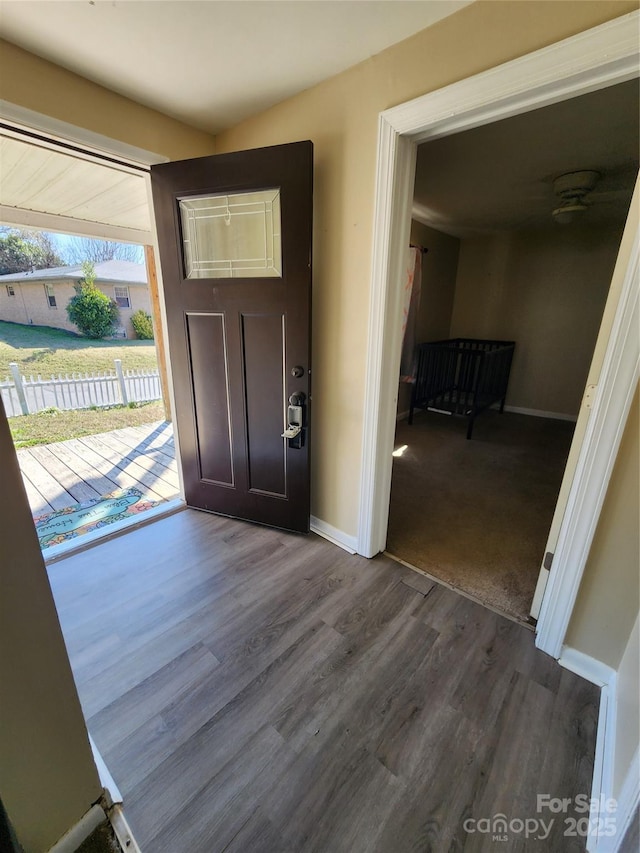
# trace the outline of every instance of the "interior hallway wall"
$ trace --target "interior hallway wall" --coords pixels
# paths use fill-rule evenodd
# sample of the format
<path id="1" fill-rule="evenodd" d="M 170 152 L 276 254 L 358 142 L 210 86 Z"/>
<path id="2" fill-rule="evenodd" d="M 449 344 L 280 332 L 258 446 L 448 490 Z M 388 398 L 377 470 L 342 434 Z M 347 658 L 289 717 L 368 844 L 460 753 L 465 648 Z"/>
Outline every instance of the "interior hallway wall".
<path id="1" fill-rule="evenodd" d="M 567 37 L 638 8 L 636 2 L 510 2 L 484 2 L 480 0 L 409 39 L 217 136 L 217 150 L 222 152 L 309 139 L 314 141 L 315 157 L 313 334 L 314 414 L 312 513 L 317 517 L 352 536 L 357 534 L 369 307 L 378 116 L 381 111 Z"/>
<path id="2" fill-rule="evenodd" d="M 25 853 L 44 853 L 87 812 L 102 792 L 45 567 L 3 407 L 0 401 L 0 456 L 2 460 L 2 487 L 0 491 L 0 574 L 2 581 L 0 600 L 0 678 L 2 697 L 0 704 L 0 791 L 6 811 Z"/>
<path id="3" fill-rule="evenodd" d="M 522 231 L 462 240 L 451 330 L 451 337 L 474 337 L 516 340 L 516 345 L 507 398 L 507 405 L 577 417 L 582 398 L 624 225 L 591 226 L 586 222 L 531 231 Z"/>
<path id="4" fill-rule="evenodd" d="M 414 220 L 411 224 L 411 243 L 427 249 L 422 261 L 422 287 L 420 309 L 417 320 L 416 335 L 417 343 L 449 338 L 454 299 L 460 246 L 461 241 Z"/>
<path id="5" fill-rule="evenodd" d="M 591 548 L 565 642 L 615 669 L 619 666 L 640 608 L 640 545 L 638 533 L 638 520 L 640 516 L 640 395 L 636 391 Z"/>
<path id="6" fill-rule="evenodd" d="M 616 726 L 617 732 L 614 762 L 613 796 L 619 800 L 625 779 L 631 767 L 633 759 L 637 757 L 640 738 L 640 615 L 637 615 L 627 646 L 620 662 L 617 677 L 617 692 L 616 701 L 617 711 Z M 636 775 L 640 768 L 636 767 Z"/>
<path id="7" fill-rule="evenodd" d="M 428 250 L 422 254 L 421 297 L 416 323 L 416 343 L 431 341 L 448 338 L 452 314 L 460 243 L 458 239 L 445 234 L 415 220 L 411 220 L 410 243 Z M 411 386 L 406 383 L 400 383 L 398 398 L 398 413 L 403 413 L 409 410 L 411 394 Z"/>
<path id="8" fill-rule="evenodd" d="M 163 155 L 172 160 L 214 154 L 215 144 L 212 135 L 188 126 L 155 110 L 148 108 L 32 54 L 0 38 L 0 99 L 41 114 L 157 154 Z"/>

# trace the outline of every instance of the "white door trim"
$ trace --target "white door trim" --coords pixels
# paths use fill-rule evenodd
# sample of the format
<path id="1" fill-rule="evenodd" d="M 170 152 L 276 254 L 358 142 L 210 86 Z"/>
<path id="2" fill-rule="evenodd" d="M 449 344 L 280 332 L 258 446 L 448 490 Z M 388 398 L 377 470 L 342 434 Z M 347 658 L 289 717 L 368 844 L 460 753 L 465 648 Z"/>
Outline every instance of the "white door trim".
<path id="1" fill-rule="evenodd" d="M 639 303 L 640 299 L 639 280 L 640 236 L 635 228 L 630 252 L 626 256 L 622 250 L 618 260 L 625 264 L 623 283 L 585 435 L 581 447 L 554 556 L 552 569 L 544 591 L 539 618 L 536 645 L 555 657 L 559 657 L 593 538 L 640 373 L 640 354 L 638 330 L 640 326 Z M 631 205 L 638 205 L 637 190 Z"/>
<path id="2" fill-rule="evenodd" d="M 383 550 L 386 542 L 401 345 L 401 321 L 400 282 L 408 240 L 417 144 L 555 103 L 638 77 L 638 28 L 640 14 L 635 12 L 381 113 L 379 123 L 371 287 L 360 494 L 358 553 L 371 557 Z M 554 574 L 572 582 L 554 586 L 554 596 L 561 596 L 555 607 L 546 606 L 539 622 L 538 646 L 558 657 L 574 603 L 566 587 L 578 588 L 584 566 L 583 558 L 554 562 Z M 586 505 L 606 487 L 606 482 L 591 482 L 599 466 L 592 465 L 581 470 Z M 600 400 L 605 418 L 611 418 L 609 399 L 601 382 Z M 601 503 L 595 500 L 593 516 L 597 520 Z M 563 523 L 563 529 L 571 522 L 568 512 Z M 599 451 L 610 457 L 611 447 Z"/>

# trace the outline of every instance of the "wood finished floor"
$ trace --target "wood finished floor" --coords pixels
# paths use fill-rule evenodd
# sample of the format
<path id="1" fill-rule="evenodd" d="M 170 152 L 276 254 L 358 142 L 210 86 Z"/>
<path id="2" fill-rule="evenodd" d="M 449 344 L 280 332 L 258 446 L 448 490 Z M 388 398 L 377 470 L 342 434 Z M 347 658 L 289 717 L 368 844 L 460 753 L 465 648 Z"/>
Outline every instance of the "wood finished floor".
<path id="1" fill-rule="evenodd" d="M 32 514 L 35 516 L 71 507 L 88 500 L 102 496 L 121 488 L 137 487 L 154 501 L 171 499 L 179 493 L 179 484 L 172 423 L 161 422 L 78 438 L 52 444 L 19 449 L 17 455 Z"/>
<path id="2" fill-rule="evenodd" d="M 483 833 L 466 833 L 462 823 L 503 813 L 508 819 L 550 817 L 536 814 L 536 793 L 567 798 L 590 793 L 599 691 L 535 649 L 533 633 L 384 557 L 371 560 L 349 555 L 317 536 L 301 537 L 187 510 L 49 566 L 52 586 L 89 729 L 124 796 L 126 814 L 143 853 L 403 853 L 407 851 L 584 851 L 583 839 L 564 837 L 564 816 L 558 816 L 546 841 L 512 833 L 506 843 Z"/>

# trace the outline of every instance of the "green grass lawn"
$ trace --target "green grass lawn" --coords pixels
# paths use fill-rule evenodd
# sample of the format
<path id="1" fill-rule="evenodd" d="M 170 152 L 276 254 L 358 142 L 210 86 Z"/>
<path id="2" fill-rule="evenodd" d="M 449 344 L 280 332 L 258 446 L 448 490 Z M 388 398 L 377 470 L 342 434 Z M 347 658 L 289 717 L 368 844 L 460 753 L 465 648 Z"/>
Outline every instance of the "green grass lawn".
<path id="1" fill-rule="evenodd" d="M 154 342 L 135 340 L 91 340 L 65 331 L 51 328 L 17 324 L 0 321 L 0 379 L 9 375 L 9 363 L 16 362 L 24 376 L 39 375 L 48 378 L 52 375 L 80 372 L 84 373 L 114 369 L 114 359 L 120 358 L 124 369 L 151 369 L 157 367 L 157 358 Z"/>
<path id="2" fill-rule="evenodd" d="M 132 406 L 119 406 L 106 409 L 77 410 L 73 411 L 47 410 L 36 414 L 8 418 L 11 432 L 16 448 L 47 444 L 87 435 L 91 435 L 125 427 L 141 425 L 165 420 L 164 406 L 160 401 Z"/>
<path id="3" fill-rule="evenodd" d="M 154 343 L 148 341 L 92 340 L 52 328 L 16 324 L 0 321 L 0 380 L 9 375 L 9 363 L 16 362 L 24 376 L 41 375 L 44 379 L 57 374 L 88 373 L 114 370 L 114 359 L 120 358 L 124 369 L 152 369 L 157 367 L 157 357 Z M 154 403 L 77 411 L 50 410 L 27 416 L 12 417 L 8 419 L 16 448 L 57 442 L 76 437 L 104 432 L 119 428 L 164 420 L 164 409 L 161 402 Z"/>

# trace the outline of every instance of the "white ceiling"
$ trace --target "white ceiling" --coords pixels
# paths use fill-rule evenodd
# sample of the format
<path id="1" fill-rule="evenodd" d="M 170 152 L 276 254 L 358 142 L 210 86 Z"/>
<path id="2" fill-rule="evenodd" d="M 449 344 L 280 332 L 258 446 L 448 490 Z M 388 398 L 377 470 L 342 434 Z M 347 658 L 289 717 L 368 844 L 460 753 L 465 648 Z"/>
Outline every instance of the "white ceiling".
<path id="1" fill-rule="evenodd" d="M 7 40 L 121 94 L 206 131 L 216 133 L 375 54 L 469 5 L 469 0 L 189 0 L 0 0 L 0 35 Z"/>
<path id="2" fill-rule="evenodd" d="M 498 122 L 424 144 L 419 146 L 414 199 L 414 217 L 445 233 L 458 237 L 508 230 L 552 226 L 551 210 L 559 205 L 552 190 L 553 179 L 563 173 L 592 169 L 601 173 L 601 178 L 587 201 L 591 206 L 581 219 L 590 223 L 622 222 L 626 216 L 638 170 L 639 134 L 639 88 L 638 79 Z"/>

